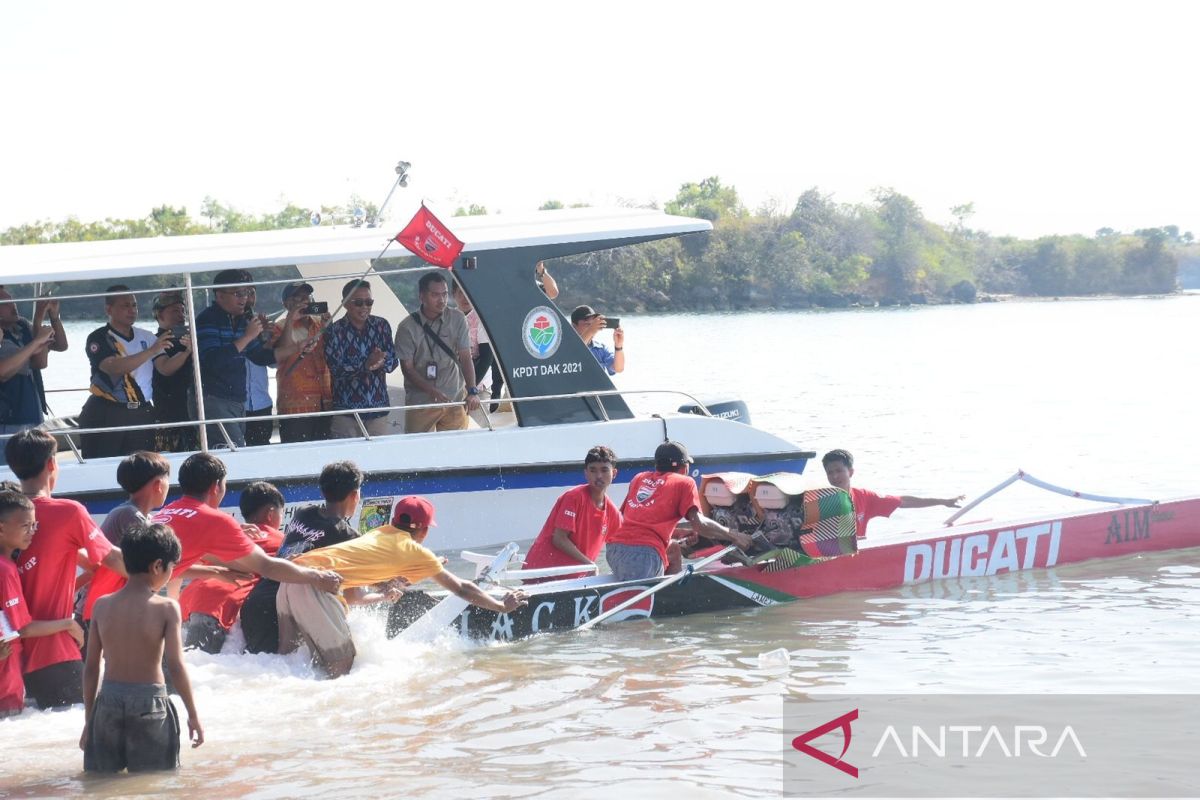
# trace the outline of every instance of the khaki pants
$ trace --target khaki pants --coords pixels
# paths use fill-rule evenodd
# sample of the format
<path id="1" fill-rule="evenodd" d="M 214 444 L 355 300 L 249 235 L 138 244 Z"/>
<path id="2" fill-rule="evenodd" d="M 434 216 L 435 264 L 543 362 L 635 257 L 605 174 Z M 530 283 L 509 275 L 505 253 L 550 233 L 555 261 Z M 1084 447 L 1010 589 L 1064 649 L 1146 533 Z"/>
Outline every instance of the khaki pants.
<path id="1" fill-rule="evenodd" d="M 460 405 L 452 407 L 428 409 L 411 409 L 406 412 L 405 433 L 413 433 L 439 431 L 464 430 L 468 427 L 468 419 L 464 405 Z"/>
<path id="2" fill-rule="evenodd" d="M 362 433 L 358 424 L 353 416 L 334 416 L 330 425 L 330 438 L 362 438 Z M 386 415 L 373 419 L 364 419 L 363 423 L 369 433 L 373 437 L 388 435 L 395 432 Z"/>
<path id="3" fill-rule="evenodd" d="M 306 584 L 282 583 L 276 596 L 276 604 L 279 623 L 279 653 L 284 654 L 294 652 L 302 642 L 307 644 L 317 667 L 329 677 L 337 677 L 349 669 L 356 654 L 344 607 L 336 596 Z"/>

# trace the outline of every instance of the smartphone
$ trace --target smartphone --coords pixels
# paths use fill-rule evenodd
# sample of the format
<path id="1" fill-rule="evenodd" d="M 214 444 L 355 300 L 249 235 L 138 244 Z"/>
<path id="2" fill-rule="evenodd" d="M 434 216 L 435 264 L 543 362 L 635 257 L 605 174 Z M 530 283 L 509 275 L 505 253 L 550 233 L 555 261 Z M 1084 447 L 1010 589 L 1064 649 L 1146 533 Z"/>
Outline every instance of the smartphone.
<path id="1" fill-rule="evenodd" d="M 171 338 L 177 340 L 178 340 L 185 336 L 189 335 L 189 329 L 187 325 L 177 325 L 170 328 Z"/>
<path id="2" fill-rule="evenodd" d="M 310 302 L 306 307 L 304 313 L 307 315 L 314 316 L 326 314 L 329 312 L 328 302 L 320 301 L 318 302 Z"/>
<path id="3" fill-rule="evenodd" d="M 614 317 L 606 317 L 606 322 L 605 327 L 609 329 L 614 329 L 619 328 L 621 323 L 620 318 Z"/>

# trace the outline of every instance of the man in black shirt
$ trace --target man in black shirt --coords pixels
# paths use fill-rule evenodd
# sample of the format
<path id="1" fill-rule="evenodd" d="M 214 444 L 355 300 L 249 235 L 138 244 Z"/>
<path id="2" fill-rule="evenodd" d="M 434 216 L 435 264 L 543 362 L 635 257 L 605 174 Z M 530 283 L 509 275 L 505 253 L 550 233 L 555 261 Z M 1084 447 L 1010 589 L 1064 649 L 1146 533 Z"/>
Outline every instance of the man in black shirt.
<path id="1" fill-rule="evenodd" d="M 291 519 L 284 527 L 284 540 L 275 557 L 290 559 L 313 549 L 341 543 L 358 537 L 360 533 L 346 521 L 358 506 L 364 474 L 352 461 L 341 461 L 325 465 L 319 479 L 319 485 L 325 504 L 313 504 L 297 509 Z M 248 653 L 278 653 L 278 618 L 276 608 L 276 597 L 279 587 L 278 582 L 262 578 L 251 591 L 241 609 L 241 623 Z"/>

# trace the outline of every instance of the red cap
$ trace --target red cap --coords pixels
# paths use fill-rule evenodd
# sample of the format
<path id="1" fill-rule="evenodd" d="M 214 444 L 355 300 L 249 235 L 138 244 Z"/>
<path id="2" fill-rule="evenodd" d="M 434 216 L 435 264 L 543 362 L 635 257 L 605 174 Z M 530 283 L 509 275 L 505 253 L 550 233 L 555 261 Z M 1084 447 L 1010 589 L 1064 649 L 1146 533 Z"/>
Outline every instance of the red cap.
<path id="1" fill-rule="evenodd" d="M 437 525 L 434 519 L 434 506 L 426 498 L 418 496 L 406 496 L 397 501 L 393 507 L 392 514 L 392 524 L 401 528 L 400 521 L 401 516 L 407 515 L 412 527 L 433 527 Z"/>

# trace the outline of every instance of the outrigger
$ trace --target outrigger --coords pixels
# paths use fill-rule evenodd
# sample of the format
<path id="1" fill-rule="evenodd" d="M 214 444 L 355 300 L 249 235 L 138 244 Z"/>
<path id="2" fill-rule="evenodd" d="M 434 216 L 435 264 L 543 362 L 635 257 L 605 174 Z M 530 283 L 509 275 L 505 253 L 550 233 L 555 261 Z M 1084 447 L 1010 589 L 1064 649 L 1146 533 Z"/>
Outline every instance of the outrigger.
<path id="1" fill-rule="evenodd" d="M 618 391 L 572 328 L 568 318 L 534 283 L 536 263 L 671 237 L 701 235 L 712 228 L 708 221 L 639 209 L 582 209 L 453 219 L 453 232 L 467 244 L 453 271 L 481 316 L 509 388 L 512 411 L 490 414 L 484 424 L 464 431 L 371 437 L 363 427 L 362 438 L 236 448 L 225 434 L 201 446 L 220 446 L 231 476 L 226 504 L 235 509 L 241 488 L 256 479 L 276 482 L 290 506 L 318 499 L 316 477 L 325 463 L 351 458 L 370 475 L 358 522 L 365 529 L 384 519 L 396 496 L 426 494 L 438 505 L 444 548 L 480 547 L 534 534 L 559 491 L 577 482 L 579 456 L 599 442 L 615 448 L 626 475 L 650 467 L 655 446 L 670 438 L 686 441 L 696 461 L 693 476 L 733 470 L 761 473 L 777 470 L 801 472 L 814 453 L 750 425 L 746 406 L 738 400 L 718 407 L 679 390 Z M 198 284 L 196 275 L 229 268 L 295 267 L 297 275 L 316 287 L 314 298 L 338 307 L 341 285 L 355 276 L 371 279 L 376 314 L 396 325 L 409 313 L 382 278 L 429 271 L 429 265 L 410 267 L 407 258 L 378 258 L 392 237 L 380 227 L 321 226 L 305 229 L 0 247 L 0 281 L 7 286 L 98 279 L 127 282 L 140 277 L 170 275 L 173 286 L 135 292 L 182 291 L 192 324 L 210 286 Z M 114 481 L 116 458 L 85 460 L 67 435 L 56 493 L 82 502 L 100 517 L 124 500 Z M 390 376 L 391 413 L 397 435 L 402 431 L 405 406 L 399 369 Z M 192 425 L 204 436 L 206 422 L 217 426 L 249 418 L 206 419 L 203 414 Z M 272 295 L 263 288 L 295 281 L 294 277 L 257 281 L 261 298 Z M 636 414 L 628 400 L 635 397 L 652 408 Z M 186 453 L 168 454 L 176 472 Z M 101 295 L 67 293 L 59 299 Z"/>
<path id="2" fill-rule="evenodd" d="M 1117 559 L 1148 552 L 1200 547 L 1200 496 L 1164 501 L 1099 496 L 1062 489 L 1020 471 L 950 517 L 945 528 L 895 542 L 839 545 L 846 552 L 813 558 L 803 542 L 787 558 L 786 547 L 750 564 L 723 565 L 715 562 L 732 548 L 725 548 L 685 568 L 684 573 L 657 579 L 616 583 L 609 574 L 523 585 L 530 596 L 528 605 L 508 615 L 465 606 L 455 615 L 431 620 L 425 613 L 439 604 L 441 597 L 413 591 L 392 606 L 387 623 L 388 635 L 420 639 L 449 626 L 465 637 L 488 640 L 509 640 L 550 632 L 587 629 L 600 622 L 672 617 L 698 613 L 769 606 L 847 592 L 883 591 L 901 587 L 992 576 L 1101 559 Z M 1003 522 L 955 523 L 982 501 L 1019 480 L 1075 498 L 1111 503 L 1111 507 L 1056 516 Z M 492 581 L 519 580 L 580 571 L 579 566 L 529 572 L 509 567 L 515 544 L 497 557 L 463 553 L 468 559 L 485 565 Z M 758 528 L 766 521 L 759 512 Z"/>

